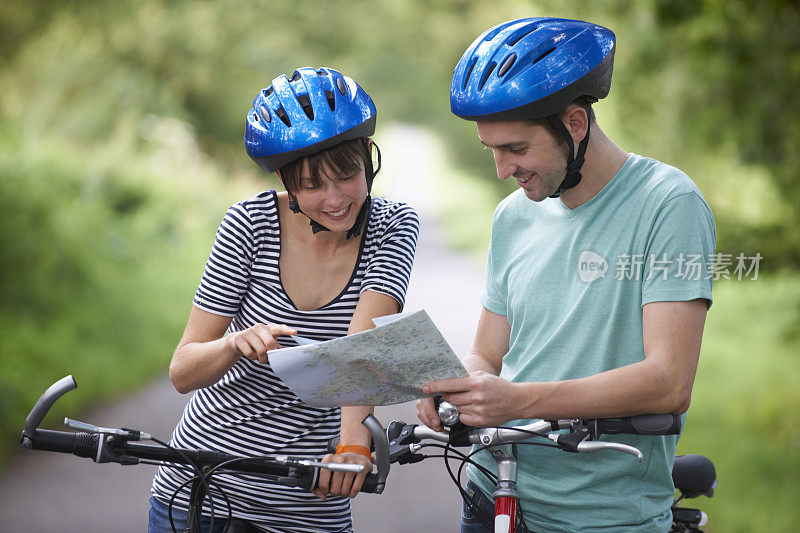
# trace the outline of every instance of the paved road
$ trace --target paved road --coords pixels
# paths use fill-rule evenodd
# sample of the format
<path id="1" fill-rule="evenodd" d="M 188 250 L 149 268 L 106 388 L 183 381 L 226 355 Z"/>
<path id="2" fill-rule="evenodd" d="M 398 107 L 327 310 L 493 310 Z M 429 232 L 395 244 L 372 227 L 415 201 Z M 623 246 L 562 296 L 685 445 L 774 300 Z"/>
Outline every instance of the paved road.
<path id="1" fill-rule="evenodd" d="M 148 493 L 155 467 L 142 466 L 96 465 L 87 460 L 65 455 L 39 452 L 20 452 L 0 478 L 0 530 L 77 533 L 139 532 L 145 529 Z M 427 193 L 424 180 L 433 178 L 443 167 L 434 143 L 420 131 L 408 128 L 395 128 L 382 135 L 384 169 L 379 179 L 387 184 L 384 189 L 392 198 L 409 202 L 420 211 L 423 227 L 407 301 L 406 310 L 425 308 L 455 351 L 461 355 L 468 349 L 477 320 L 482 276 L 480 268 L 473 260 L 448 249 L 436 221 L 435 204 Z M 458 530 L 459 497 L 440 460 L 432 459 L 418 464 L 393 467 L 386 490 L 383 495 L 360 495 L 354 502 L 354 519 L 357 532 L 403 533 L 427 531 L 444 532 Z M 161 378 L 137 394 L 120 402 L 83 415 L 78 418 L 103 426 L 140 428 L 164 439 L 170 435 L 188 398 L 174 391 L 167 379 Z M 415 420 L 415 406 L 411 403 L 377 409 L 377 416 L 385 425 L 392 420 Z M 69 394 L 81 394 L 79 389 Z M 402 168 L 404 172 L 390 172 Z"/>

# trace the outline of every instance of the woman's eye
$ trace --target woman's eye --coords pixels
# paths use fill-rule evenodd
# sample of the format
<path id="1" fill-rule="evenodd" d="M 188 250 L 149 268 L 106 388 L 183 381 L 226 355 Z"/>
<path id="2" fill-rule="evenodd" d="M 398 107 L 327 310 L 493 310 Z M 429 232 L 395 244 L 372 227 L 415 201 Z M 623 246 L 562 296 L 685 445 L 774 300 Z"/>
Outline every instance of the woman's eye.
<path id="1" fill-rule="evenodd" d="M 343 176 L 339 178 L 340 180 L 346 182 L 355 179 L 355 175 L 350 175 L 348 176 Z"/>

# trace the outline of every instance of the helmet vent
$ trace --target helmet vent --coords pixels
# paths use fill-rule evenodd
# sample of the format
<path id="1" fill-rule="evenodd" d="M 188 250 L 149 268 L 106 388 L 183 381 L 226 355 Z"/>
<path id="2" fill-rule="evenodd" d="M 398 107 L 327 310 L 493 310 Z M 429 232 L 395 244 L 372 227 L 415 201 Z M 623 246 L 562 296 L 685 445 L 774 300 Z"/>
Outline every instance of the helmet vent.
<path id="1" fill-rule="evenodd" d="M 295 71 L 292 77 L 289 81 L 292 82 L 294 82 L 300 79 L 300 73 L 297 71 Z"/>
<path id="2" fill-rule="evenodd" d="M 271 116 L 269 112 L 265 106 L 260 106 L 260 108 L 259 112 L 264 121 L 268 123 L 271 122 Z M 256 114 L 254 118 L 258 119 L 258 114 Z"/>
<path id="3" fill-rule="evenodd" d="M 468 82 L 475 65 L 477 63 L 478 57 L 474 57 L 470 63 L 469 68 L 464 78 L 464 80 L 462 90 L 466 89 L 466 86 Z"/>
<path id="4" fill-rule="evenodd" d="M 484 86 L 489 77 L 497 64 L 493 60 L 486 67 L 482 76 L 478 89 L 481 90 Z"/>
<path id="5" fill-rule="evenodd" d="M 278 117 L 287 127 L 291 127 L 291 123 L 288 116 L 283 108 L 284 107 L 280 107 L 275 110 L 275 113 Z"/>
<path id="6" fill-rule="evenodd" d="M 314 119 L 314 115 L 313 108 L 311 104 L 309 96 L 305 94 L 298 95 L 298 100 L 308 118 L 313 121 Z"/>
<path id="7" fill-rule="evenodd" d="M 517 44 L 522 38 L 528 35 L 538 29 L 538 26 L 531 27 L 524 27 L 513 34 L 507 39 L 506 44 L 509 46 L 513 46 Z"/>
<path id="8" fill-rule="evenodd" d="M 274 90 L 271 84 L 270 86 L 263 91 L 265 98 L 274 92 Z"/>
<path id="9" fill-rule="evenodd" d="M 331 91 L 325 90 L 325 95 L 329 106 L 331 111 L 335 111 L 335 96 L 333 92 Z"/>
<path id="10" fill-rule="evenodd" d="M 336 84 L 339 92 L 343 95 L 347 94 L 346 93 L 346 86 L 344 82 L 341 78 L 337 78 L 336 80 Z"/>
<path id="11" fill-rule="evenodd" d="M 557 49 L 553 47 L 544 52 L 535 59 L 532 63 L 532 64 L 536 64 L 537 63 L 543 59 L 548 55 Z"/>
<path id="12" fill-rule="evenodd" d="M 516 54 L 511 54 L 505 59 L 498 70 L 497 75 L 499 78 L 506 74 L 511 67 L 514 63 L 517 57 Z"/>
<path id="13" fill-rule="evenodd" d="M 317 74 L 321 76 L 328 76 L 328 73 L 324 70 L 321 69 L 317 71 Z"/>

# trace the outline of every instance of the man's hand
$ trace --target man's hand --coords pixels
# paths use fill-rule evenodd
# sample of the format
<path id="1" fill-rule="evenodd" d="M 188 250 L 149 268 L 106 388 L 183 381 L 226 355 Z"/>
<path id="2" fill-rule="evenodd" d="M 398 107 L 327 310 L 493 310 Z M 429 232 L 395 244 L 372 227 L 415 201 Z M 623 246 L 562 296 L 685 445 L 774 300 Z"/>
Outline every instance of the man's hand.
<path id="1" fill-rule="evenodd" d="M 438 431 L 442 431 L 443 429 L 434 402 L 434 398 L 430 397 L 419 399 L 416 404 L 417 408 L 417 415 L 419 420 L 431 429 Z"/>
<path id="2" fill-rule="evenodd" d="M 326 463 L 340 463 L 361 464 L 365 467 L 363 471 L 358 474 L 347 472 L 332 472 L 326 469 L 320 469 L 318 484 L 317 488 L 313 492 L 316 496 L 322 500 L 326 500 L 328 495 L 337 496 L 346 496 L 353 498 L 358 494 L 365 479 L 366 475 L 372 471 L 372 464 L 366 457 L 356 453 L 342 453 L 340 454 L 329 454 L 324 457 L 321 462 Z"/>
<path id="3" fill-rule="evenodd" d="M 460 419 L 464 424 L 479 427 L 493 427 L 518 418 L 530 418 L 523 415 L 525 403 L 525 396 L 518 384 L 512 383 L 495 375 L 481 371 L 475 371 L 469 377 L 429 382 L 422 387 L 425 394 L 442 394 L 444 399 L 457 407 L 461 414 Z M 430 413 L 428 409 L 421 411 L 419 403 L 429 399 L 418 401 L 418 411 L 421 420 L 434 429 L 428 424 Z M 431 409 L 433 402 L 430 398 Z"/>

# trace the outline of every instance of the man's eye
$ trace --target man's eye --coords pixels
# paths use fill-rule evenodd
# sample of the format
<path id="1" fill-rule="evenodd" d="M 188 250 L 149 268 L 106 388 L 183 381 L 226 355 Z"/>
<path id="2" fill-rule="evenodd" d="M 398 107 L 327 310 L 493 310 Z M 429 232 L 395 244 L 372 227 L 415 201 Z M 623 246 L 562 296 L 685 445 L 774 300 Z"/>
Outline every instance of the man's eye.
<path id="1" fill-rule="evenodd" d="M 520 155 L 524 154 L 527 150 L 526 148 L 511 148 L 510 147 L 509 152 L 514 155 Z"/>

